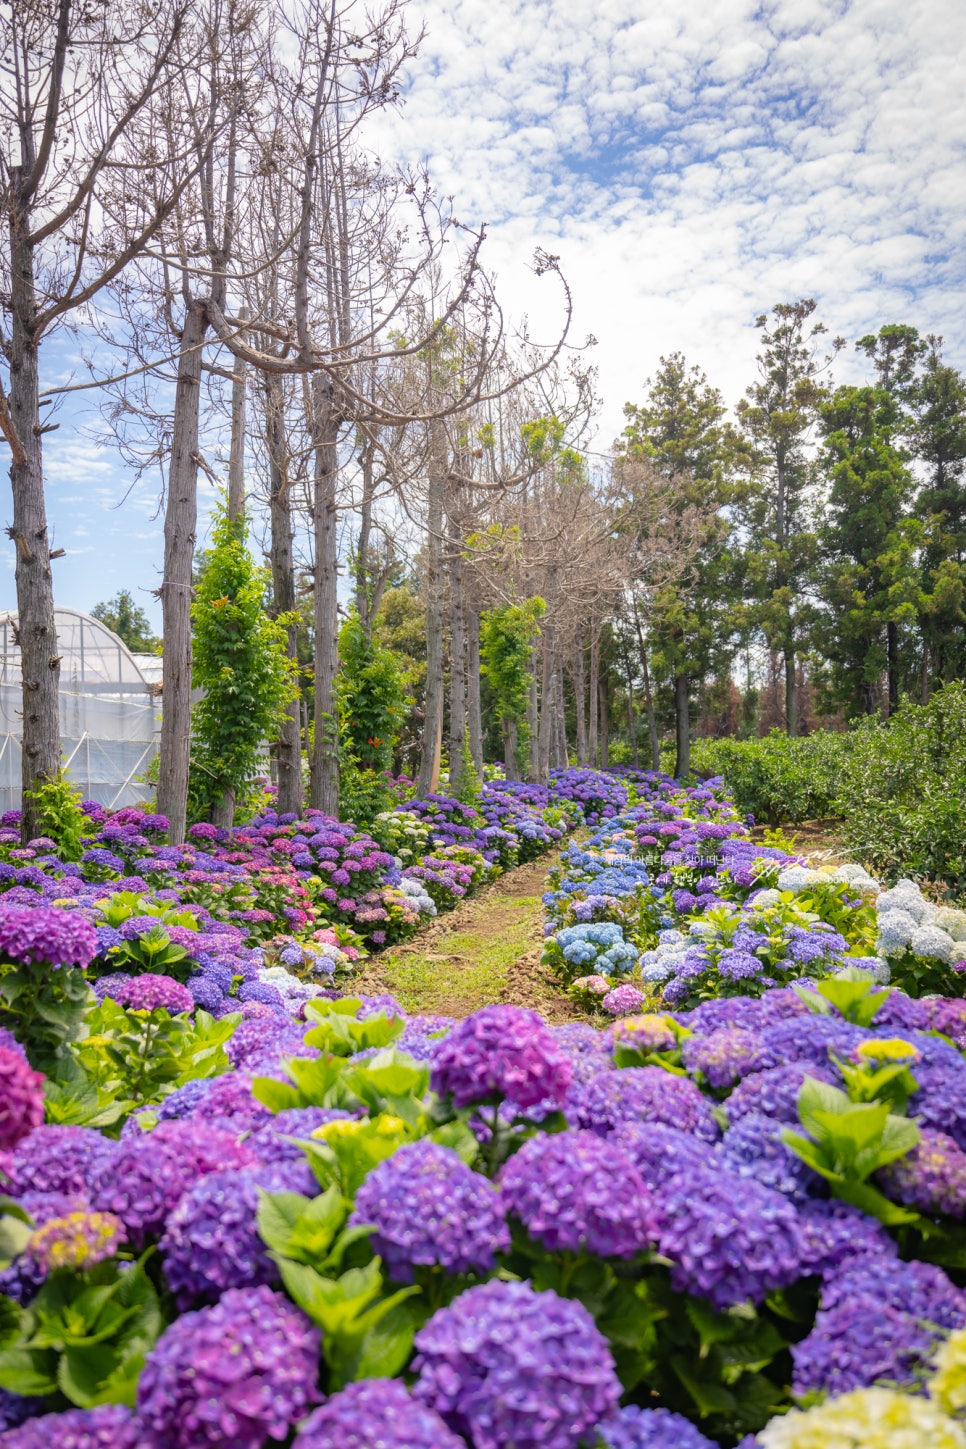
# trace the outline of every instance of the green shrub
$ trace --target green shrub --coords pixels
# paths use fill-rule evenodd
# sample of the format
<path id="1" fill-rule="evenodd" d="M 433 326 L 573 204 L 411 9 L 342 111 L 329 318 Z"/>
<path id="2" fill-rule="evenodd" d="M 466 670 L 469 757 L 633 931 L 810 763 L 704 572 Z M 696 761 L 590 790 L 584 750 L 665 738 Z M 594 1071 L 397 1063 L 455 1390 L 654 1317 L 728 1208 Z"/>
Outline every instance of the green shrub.
<path id="1" fill-rule="evenodd" d="M 846 738 L 849 746 L 843 758 L 838 804 L 844 820 L 848 851 L 887 879 L 902 875 L 944 883 L 958 893 L 966 891 L 966 686 L 957 682 L 942 689 L 924 707 L 905 702 L 887 725 L 874 720 L 863 721 Z"/>
<path id="2" fill-rule="evenodd" d="M 704 776 L 723 775 L 741 813 L 752 814 L 757 822 L 773 825 L 828 817 L 836 813 L 843 766 L 849 750 L 850 735 L 824 731 L 791 740 L 777 729 L 763 739 L 747 740 L 723 739 L 699 739 L 694 742 L 691 753 L 692 769 Z"/>
<path id="3" fill-rule="evenodd" d="M 84 850 L 83 833 L 89 828 L 87 818 L 80 808 L 81 791 L 72 786 L 61 769 L 56 775 L 49 779 L 39 781 L 34 790 L 28 793 L 35 810 L 37 836 L 54 840 L 59 856 L 66 861 L 78 861 Z"/>

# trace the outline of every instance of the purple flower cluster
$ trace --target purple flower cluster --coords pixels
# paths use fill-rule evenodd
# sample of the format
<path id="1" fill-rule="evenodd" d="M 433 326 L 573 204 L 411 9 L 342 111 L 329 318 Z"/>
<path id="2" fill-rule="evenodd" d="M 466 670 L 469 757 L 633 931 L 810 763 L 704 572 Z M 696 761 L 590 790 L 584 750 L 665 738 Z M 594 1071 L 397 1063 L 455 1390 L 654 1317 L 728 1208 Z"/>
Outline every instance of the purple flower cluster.
<path id="1" fill-rule="evenodd" d="M 932 1213 L 942 1213 L 961 1220 L 966 1214 L 966 1154 L 949 1135 L 930 1127 L 923 1127 L 919 1143 L 905 1156 L 900 1158 L 878 1173 L 878 1183 L 885 1193 L 895 1201 Z"/>
<path id="2" fill-rule="evenodd" d="M 716 1445 L 683 1416 L 663 1408 L 645 1409 L 632 1405 L 621 1410 L 614 1420 L 599 1426 L 599 1432 L 606 1449 L 717 1449 Z"/>
<path id="3" fill-rule="evenodd" d="M 801 1275 L 802 1263 L 798 1219 L 795 1209 L 780 1193 L 717 1168 L 689 1169 L 666 1181 L 658 1201 L 658 1243 L 661 1253 L 672 1260 L 672 1282 L 677 1290 L 708 1298 L 719 1310 L 750 1300 L 759 1304 L 770 1290 L 789 1285 Z"/>
<path id="4" fill-rule="evenodd" d="M 726 1170 L 740 1177 L 752 1178 L 798 1202 L 822 1189 L 824 1181 L 796 1155 L 782 1140 L 783 1125 L 774 1119 L 755 1112 L 745 1114 L 725 1132 L 718 1149 L 718 1159 Z"/>
<path id="5" fill-rule="evenodd" d="M 596 1426 L 614 1415 L 621 1391 L 608 1345 L 584 1305 L 548 1291 L 537 1293 L 527 1283 L 492 1281 L 463 1292 L 450 1306 L 438 1311 L 416 1335 L 414 1368 L 418 1374 L 413 1396 L 432 1407 L 452 1430 L 480 1449 L 575 1449 Z"/>
<path id="6" fill-rule="evenodd" d="M 75 1126 L 45 1125 L 36 1128 L 19 1142 L 6 1169 L 10 1179 L 9 1194 L 19 1198 L 28 1193 L 77 1194 L 86 1199 L 101 1168 L 113 1159 L 117 1146 L 93 1129 Z"/>
<path id="7" fill-rule="evenodd" d="M 383 1258 L 393 1279 L 411 1283 L 417 1267 L 439 1267 L 450 1273 L 488 1273 L 495 1268 L 495 1253 L 509 1248 L 509 1237 L 500 1192 L 484 1177 L 470 1169 L 454 1151 L 426 1139 L 403 1146 L 369 1173 L 358 1192 L 350 1224 L 371 1226 L 373 1248 Z"/>
<path id="8" fill-rule="evenodd" d="M 97 946 L 94 928 L 85 917 L 75 912 L 42 906 L 26 908 L 9 907 L 4 902 L 0 909 L 0 958 L 16 964 L 48 964 L 55 968 L 87 966 L 95 955 Z"/>
<path id="9" fill-rule="evenodd" d="M 229 1289 L 216 1305 L 184 1314 L 169 1327 L 149 1353 L 138 1384 L 137 1407 L 141 1431 L 138 1449 L 203 1449 L 219 1445 L 226 1449 L 261 1449 L 266 1439 L 280 1440 L 307 1411 L 316 1396 L 320 1335 L 297 1308 L 266 1286 Z"/>
<path id="10" fill-rule="evenodd" d="M 441 1044 L 433 1062 L 431 1088 L 441 1096 L 451 1096 L 456 1108 L 505 1099 L 524 1111 L 546 1101 L 562 1107 L 574 1073 L 570 1062 L 537 1012 L 505 1004 L 482 1008 L 455 1026 Z"/>
<path id="11" fill-rule="evenodd" d="M 530 1236 L 550 1252 L 588 1253 L 604 1257 L 630 1257 L 653 1244 L 656 1236 L 656 1213 L 648 1189 L 630 1156 L 618 1146 L 587 1131 L 571 1130 L 556 1134 L 535 1136 L 525 1143 L 503 1168 L 500 1181 L 508 1212 L 521 1223 Z"/>
<path id="12" fill-rule="evenodd" d="M 465 1449 L 465 1441 L 452 1433 L 434 1410 L 415 1400 L 399 1379 L 374 1379 L 349 1384 L 313 1412 L 299 1430 L 292 1449 L 451 1449 Z"/>
<path id="13" fill-rule="evenodd" d="M 30 1419 L 20 1427 L 8 1430 L 0 1439 L 3 1449 L 140 1449 L 141 1444 L 139 1426 L 131 1409 L 121 1404 L 103 1404 L 90 1409 L 71 1409 L 61 1413 L 44 1414 Z"/>
<path id="14" fill-rule="evenodd" d="M 664 1124 L 708 1141 L 714 1141 L 719 1133 L 710 1104 L 692 1082 L 684 1078 L 672 1076 L 659 1067 L 648 1066 L 603 1073 L 575 1089 L 567 1108 L 568 1118 L 575 1124 L 605 1137 L 624 1122 L 651 1122 Z"/>
<path id="15" fill-rule="evenodd" d="M 682 1051 L 683 1062 L 691 1075 L 699 1075 L 715 1090 L 729 1088 L 748 1074 L 760 1071 L 766 1061 L 766 1049 L 759 1033 L 736 1026 L 722 1026 L 704 1036 L 694 1035 L 685 1039 Z"/>
<path id="16" fill-rule="evenodd" d="M 192 1011 L 196 1005 L 191 993 L 185 986 L 168 976 L 152 973 L 144 973 L 131 979 L 119 989 L 111 993 L 116 1001 L 131 1010 L 150 1012 L 161 1007 L 171 1015 Z"/>

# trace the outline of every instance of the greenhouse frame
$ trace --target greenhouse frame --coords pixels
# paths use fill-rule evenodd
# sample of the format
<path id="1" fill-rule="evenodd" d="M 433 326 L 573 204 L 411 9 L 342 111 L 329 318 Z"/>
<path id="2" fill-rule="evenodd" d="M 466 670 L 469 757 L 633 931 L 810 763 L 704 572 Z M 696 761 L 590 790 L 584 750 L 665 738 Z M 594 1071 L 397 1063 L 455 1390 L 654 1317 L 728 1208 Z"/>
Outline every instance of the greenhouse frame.
<path id="1" fill-rule="evenodd" d="M 160 691 L 153 659 L 140 664 L 120 638 L 99 621 L 74 609 L 55 608 L 57 650 L 61 658 L 59 703 L 62 748 L 67 776 L 85 797 L 113 809 L 150 799 L 154 791 L 144 778 L 158 750 L 160 723 Z M 22 678 L 16 612 L 0 613 L 0 810 L 18 809 L 21 802 L 21 752 Z"/>

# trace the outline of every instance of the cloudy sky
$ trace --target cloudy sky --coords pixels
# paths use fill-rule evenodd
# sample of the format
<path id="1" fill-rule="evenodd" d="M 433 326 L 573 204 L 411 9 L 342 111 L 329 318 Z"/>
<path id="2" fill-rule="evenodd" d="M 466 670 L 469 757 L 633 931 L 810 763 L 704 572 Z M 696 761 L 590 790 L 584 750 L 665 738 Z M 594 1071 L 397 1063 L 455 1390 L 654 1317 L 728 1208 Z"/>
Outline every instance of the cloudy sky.
<path id="1" fill-rule="evenodd" d="M 605 449 L 620 429 L 622 402 L 637 398 L 662 353 L 681 348 L 734 403 L 753 376 L 756 315 L 778 301 L 813 295 L 831 332 L 853 339 L 886 322 L 903 321 L 945 335 L 950 360 L 966 365 L 966 296 L 964 269 L 966 97 L 961 80 L 962 11 L 957 0 L 704 0 L 690 6 L 640 0 L 412 0 L 413 28 L 424 22 L 427 38 L 409 72 L 405 104 L 371 139 L 403 161 L 424 161 L 463 221 L 489 224 L 488 255 L 506 310 L 550 337 L 560 310 L 551 279 L 537 280 L 527 266 L 537 246 L 558 254 L 574 295 L 574 339 L 593 333 L 603 404 L 595 447 Z M 157 586 L 162 537 L 148 486 L 117 508 L 128 482 L 116 458 L 70 429 L 69 418 L 49 439 L 51 511 L 57 544 L 69 550 L 54 579 L 60 600 L 83 608 L 127 585 L 157 618 L 148 590 Z M 13 605 L 12 562 L 0 579 L 0 607 Z M 856 374 L 855 357 L 844 355 L 839 372 Z"/>

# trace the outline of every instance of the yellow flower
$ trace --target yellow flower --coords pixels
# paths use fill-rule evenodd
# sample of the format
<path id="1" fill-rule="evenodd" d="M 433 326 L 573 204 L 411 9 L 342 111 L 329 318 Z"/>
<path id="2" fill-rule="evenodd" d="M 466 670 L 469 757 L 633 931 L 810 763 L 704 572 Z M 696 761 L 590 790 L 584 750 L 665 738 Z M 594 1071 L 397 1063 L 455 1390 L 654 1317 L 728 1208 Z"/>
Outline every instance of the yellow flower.
<path id="1" fill-rule="evenodd" d="M 374 1119 L 368 1118 L 353 1120 L 340 1119 L 322 1125 L 312 1133 L 313 1138 L 321 1139 L 333 1145 L 337 1142 L 361 1137 L 374 1138 L 403 1138 L 408 1130 L 403 1120 L 391 1114 L 383 1113 Z"/>
<path id="2" fill-rule="evenodd" d="M 941 1409 L 950 1414 L 960 1414 L 966 1407 L 966 1329 L 954 1330 L 938 1350 L 935 1356 L 936 1372 L 928 1382 L 928 1388 L 931 1396 Z"/>
<path id="3" fill-rule="evenodd" d="M 771 1420 L 757 1436 L 761 1449 L 966 1449 L 966 1431 L 929 1400 L 881 1388 L 867 1388 L 845 1394 L 806 1411 L 791 1410 L 787 1415 Z"/>
<path id="4" fill-rule="evenodd" d="M 920 1054 L 916 1047 L 903 1039 L 885 1039 L 865 1040 L 857 1046 L 857 1056 L 874 1061 L 904 1062 L 920 1059 Z"/>

